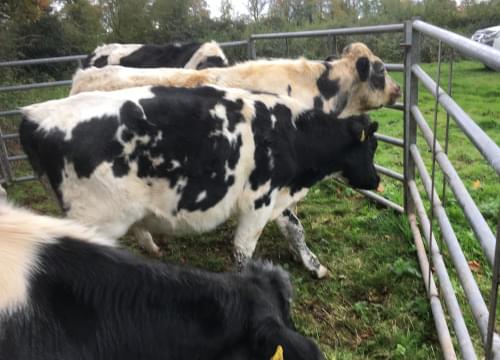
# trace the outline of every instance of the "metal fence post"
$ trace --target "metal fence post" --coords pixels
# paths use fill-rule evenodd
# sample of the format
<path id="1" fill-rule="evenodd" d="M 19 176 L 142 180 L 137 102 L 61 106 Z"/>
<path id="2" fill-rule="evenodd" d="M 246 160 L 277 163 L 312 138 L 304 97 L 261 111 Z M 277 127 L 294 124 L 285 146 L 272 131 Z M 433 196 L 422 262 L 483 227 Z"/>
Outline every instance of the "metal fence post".
<path id="1" fill-rule="evenodd" d="M 410 153 L 410 146 L 416 143 L 416 134 L 417 128 L 415 120 L 411 113 L 411 106 L 418 104 L 418 80 L 412 73 L 411 68 L 413 64 L 418 63 L 420 56 L 420 52 L 418 34 L 413 33 L 413 20 L 405 21 L 404 32 L 405 60 L 404 59 L 405 70 L 404 105 L 404 180 L 404 207 L 407 214 L 413 213 L 415 209 L 413 204 L 410 198 L 408 184 L 410 181 L 415 179 L 415 165 Z"/>
<path id="2" fill-rule="evenodd" d="M 247 50 L 247 55 L 249 60 L 257 59 L 256 58 L 256 51 L 255 40 L 254 40 L 250 37 L 249 41 L 248 39 Z"/>
<path id="3" fill-rule="evenodd" d="M 489 311 L 488 330 L 487 337 L 485 347 L 485 358 L 489 360 L 493 359 L 495 354 L 494 351 L 499 349 L 494 349 L 495 324 L 496 320 L 497 304 L 498 291 L 500 274 L 500 248 L 499 244 L 500 240 L 500 213 L 497 222 L 497 236 L 495 248 L 495 257 L 493 267 L 492 286 L 491 284 L 490 296 Z"/>

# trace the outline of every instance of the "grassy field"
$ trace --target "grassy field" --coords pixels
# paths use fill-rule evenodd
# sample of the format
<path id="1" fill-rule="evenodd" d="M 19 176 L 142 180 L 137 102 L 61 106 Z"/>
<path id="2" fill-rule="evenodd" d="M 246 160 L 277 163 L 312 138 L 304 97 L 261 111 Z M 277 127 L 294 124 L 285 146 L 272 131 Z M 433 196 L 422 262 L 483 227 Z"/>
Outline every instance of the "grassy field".
<path id="1" fill-rule="evenodd" d="M 304 202 L 299 205 L 298 214 L 304 224 L 308 244 L 333 274 L 330 279 L 320 281 L 312 279 L 302 266 L 293 261 L 285 241 L 274 224 L 268 224 L 258 244 L 256 256 L 274 260 L 291 272 L 296 291 L 293 309 L 295 321 L 302 332 L 316 339 L 329 359 L 440 359 L 441 355 L 408 224 L 404 217 L 370 202 L 353 190 L 344 188 L 330 181 L 325 181 L 313 188 Z M 496 142 L 500 144 L 500 74 L 485 70 L 482 65 L 472 62 L 462 62 L 455 65 L 453 93 L 459 103 Z M 450 157 L 475 201 L 493 229 L 500 205 L 500 186 L 498 178 L 452 122 L 450 129 Z M 215 231 L 204 235 L 170 239 L 163 247 L 165 261 L 181 262 L 215 271 L 231 270 L 231 241 L 235 226 L 234 220 Z M 447 211 L 484 294 L 488 295 L 490 271 L 460 209 L 448 190 Z M 55 205 L 48 199 L 38 183 L 32 182 L 8 187 L 8 192 L 14 201 L 46 213 L 58 214 Z M 0 110 L 48 99 L 66 96 L 68 89 L 58 88 L 6 95 L 0 98 Z M 372 118 L 380 123 L 379 132 L 402 138 L 403 129 L 402 113 L 392 110 L 373 112 Z M 402 149 L 380 143 L 376 158 L 378 163 L 401 172 L 403 163 Z M 402 204 L 402 189 L 397 182 L 384 178 L 385 196 Z M 432 122 L 434 105 L 433 98 L 422 89 L 420 99 L 423 114 Z M 440 108 L 438 132 L 440 141 L 444 145 L 445 114 Z M 428 165 L 430 157 L 424 142 L 420 138 L 419 145 Z M 122 242 L 136 251 L 141 252 L 131 240 L 126 238 Z M 462 292 L 452 272 L 460 301 L 464 301 Z M 424 66 L 432 76 L 437 71 L 434 65 Z M 20 165 L 16 168 L 19 173 L 26 173 L 26 166 Z M 466 311 L 465 316 L 475 330 L 470 313 Z M 13 142 L 10 146 L 14 154 L 20 150 Z M 15 121 L 9 120 L 2 123 L 2 130 L 8 122 L 15 128 Z M 402 74 L 394 74 L 395 78 L 401 83 Z M 472 332 L 479 347 L 477 331 Z M 437 173 L 437 178 L 440 185 L 441 174 Z M 444 84 L 448 80 L 444 71 Z"/>

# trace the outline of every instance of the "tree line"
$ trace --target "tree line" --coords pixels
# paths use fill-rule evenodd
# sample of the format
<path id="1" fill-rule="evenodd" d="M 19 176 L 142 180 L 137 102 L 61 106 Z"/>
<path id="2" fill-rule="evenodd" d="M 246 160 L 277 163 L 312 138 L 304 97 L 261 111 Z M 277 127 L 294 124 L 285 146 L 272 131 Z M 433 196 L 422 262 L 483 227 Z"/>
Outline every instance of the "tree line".
<path id="1" fill-rule="evenodd" d="M 99 44 L 112 42 L 133 43 L 164 43 L 176 41 L 200 41 L 212 39 L 223 41 L 247 39 L 250 34 L 256 33 L 307 30 L 401 22 L 416 16 L 436 25 L 470 36 L 476 29 L 500 24 L 500 0 L 481 1 L 463 0 L 459 6 L 451 0 L 247 0 L 247 15 L 236 16 L 230 0 L 220 0 L 220 14 L 217 18 L 211 17 L 206 0 L 1 0 L 0 5 L 0 60 L 27 59 L 89 53 Z M 333 39 L 312 39 L 292 40 L 287 43 L 281 40 L 258 43 L 258 54 L 266 56 L 292 56 L 305 55 L 311 57 L 324 56 L 326 52 L 334 52 L 354 38 L 341 37 Z M 401 51 L 399 45 L 400 39 L 385 35 L 356 38 L 364 41 L 387 61 L 400 59 Z M 63 76 L 60 67 L 45 65 L 42 71 L 34 71 L 39 75 L 55 78 Z M 245 55 L 245 49 L 235 49 L 233 56 L 242 59 Z M 430 45 L 425 59 L 432 60 L 434 56 Z M 0 76 L 3 81 L 10 74 L 4 71 Z"/>

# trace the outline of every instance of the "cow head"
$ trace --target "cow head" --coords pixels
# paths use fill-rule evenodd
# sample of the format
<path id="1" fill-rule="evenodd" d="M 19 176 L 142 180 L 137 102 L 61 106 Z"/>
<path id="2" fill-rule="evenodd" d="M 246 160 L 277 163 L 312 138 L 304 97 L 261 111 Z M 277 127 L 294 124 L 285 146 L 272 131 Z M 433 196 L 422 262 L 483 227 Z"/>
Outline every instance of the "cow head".
<path id="1" fill-rule="evenodd" d="M 293 324 L 290 313 L 290 303 L 292 299 L 292 286 L 288 273 L 278 266 L 274 266 L 271 262 L 253 261 L 244 268 L 242 275 L 251 281 L 255 285 L 249 288 L 255 300 L 253 303 L 254 312 L 250 320 L 252 359 L 277 360 L 281 357 L 285 360 L 323 360 L 324 358 L 317 345 L 310 339 L 298 333 Z"/>
<path id="2" fill-rule="evenodd" d="M 367 46 L 361 43 L 353 43 L 344 48 L 340 59 L 336 60 L 331 59 L 328 63 L 331 69 L 329 79 L 339 81 L 340 95 L 344 100 L 340 108 L 339 101 L 336 102 L 337 114 L 342 117 L 358 114 L 384 106 L 394 104 L 401 94 L 400 87 L 387 73 L 384 63 L 376 56 L 371 51 Z"/>
<path id="3" fill-rule="evenodd" d="M 374 156 L 377 146 L 377 140 L 374 135 L 378 128 L 378 122 L 370 122 L 367 115 L 362 115 L 347 120 L 348 135 L 350 138 L 350 144 L 345 152 L 345 156 L 342 167 L 342 176 L 347 180 L 348 184 L 354 187 L 364 189 L 376 189 L 379 184 L 380 178 L 377 174 L 374 164 Z"/>

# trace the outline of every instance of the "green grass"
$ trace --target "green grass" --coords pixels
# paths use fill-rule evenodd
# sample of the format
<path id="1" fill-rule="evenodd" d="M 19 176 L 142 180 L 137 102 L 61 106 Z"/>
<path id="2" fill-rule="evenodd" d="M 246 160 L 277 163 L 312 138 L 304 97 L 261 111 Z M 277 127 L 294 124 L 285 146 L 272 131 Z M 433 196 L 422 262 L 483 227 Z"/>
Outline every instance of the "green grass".
<path id="1" fill-rule="evenodd" d="M 441 355 L 408 224 L 404 217 L 370 202 L 353 190 L 343 188 L 330 181 L 325 181 L 313 188 L 305 200 L 299 205 L 298 214 L 304 224 L 308 244 L 332 273 L 331 279 L 319 281 L 312 278 L 301 265 L 293 261 L 285 241 L 274 224 L 269 224 L 262 235 L 255 255 L 272 260 L 290 270 L 296 292 L 293 314 L 299 329 L 317 341 L 329 359 L 440 359 Z M 460 62 L 454 68 L 454 95 L 459 103 L 496 142 L 500 143 L 500 101 L 500 74 L 484 70 L 482 65 L 472 62 Z M 500 185 L 497 177 L 452 121 L 450 129 L 450 157 L 470 192 L 493 229 L 500 205 Z M 215 271 L 227 270 L 232 268 L 231 253 L 235 222 L 232 220 L 215 231 L 204 235 L 170 238 L 162 248 L 164 252 L 163 260 L 184 263 Z M 448 214 L 469 261 L 478 261 L 480 267 L 475 273 L 483 293 L 488 294 L 491 274 L 480 249 L 460 209 L 448 190 Z M 45 213 L 59 214 L 55 204 L 49 201 L 39 183 L 32 182 L 8 187 L 8 192 L 15 201 Z M 5 109 L 47 99 L 66 96 L 67 89 L 48 89 L 4 96 L 0 100 L 0 107 Z M 372 113 L 372 118 L 380 123 L 379 132 L 401 138 L 403 130 L 402 113 L 392 110 L 383 110 Z M 403 157 L 402 149 L 380 143 L 376 162 L 402 173 Z M 384 177 L 385 196 L 402 204 L 402 191 L 399 183 Z M 430 122 L 433 118 L 434 100 L 423 88 L 420 93 L 420 102 L 423 113 Z M 439 140 L 443 144 L 445 114 L 440 108 L 438 130 Z M 430 170 L 430 157 L 423 140 L 419 139 L 419 146 Z M 123 242 L 137 252 L 143 253 L 131 239 L 125 238 Z M 464 312 L 471 329 L 475 329 L 469 310 Z M 464 302 L 463 294 L 453 273 L 460 301 Z M 424 67 L 433 77 L 437 67 L 430 65 Z M 18 165 L 19 173 L 27 172 L 25 165 Z M 394 74 L 395 78 L 401 83 L 402 74 Z M 477 330 L 472 332 L 479 347 Z M 480 187 L 476 189 L 472 183 L 480 180 Z M 436 184 L 440 184 L 441 175 L 438 171 Z M 15 127 L 15 121 L 10 120 L 10 127 Z M 450 263 L 444 246 L 446 262 Z M 19 150 L 12 143 L 13 152 Z M 445 70 L 443 84 L 447 83 Z"/>

